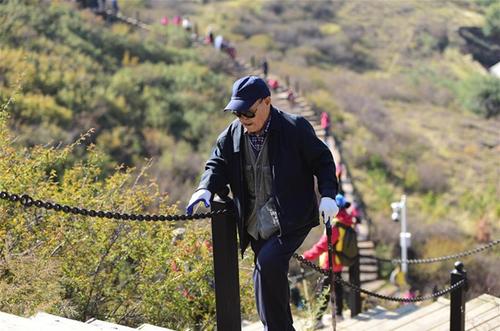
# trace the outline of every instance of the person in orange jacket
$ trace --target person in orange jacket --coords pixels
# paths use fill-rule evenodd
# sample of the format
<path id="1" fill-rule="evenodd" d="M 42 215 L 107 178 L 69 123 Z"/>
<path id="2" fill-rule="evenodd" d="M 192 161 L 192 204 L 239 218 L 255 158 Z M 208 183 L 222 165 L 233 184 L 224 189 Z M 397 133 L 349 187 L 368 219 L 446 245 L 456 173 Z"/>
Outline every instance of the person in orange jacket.
<path id="1" fill-rule="evenodd" d="M 329 269 L 328 252 L 328 239 L 325 232 L 316 244 L 308 250 L 303 253 L 303 257 L 310 261 L 320 258 L 320 267 L 327 270 Z M 322 284 L 318 289 L 316 295 L 321 297 L 326 291 L 326 293 L 321 300 L 321 305 L 316 315 L 316 319 L 315 330 L 323 327 L 321 319 L 324 312 L 327 309 L 330 298 L 330 290 L 329 292 L 330 281 L 327 275 L 323 277 Z M 347 210 L 350 206 L 350 202 L 346 201 L 343 195 L 338 194 L 335 199 L 339 208 L 339 212 L 332 223 L 340 222 L 348 226 L 353 226 L 354 222 L 354 218 Z M 343 289 L 341 284 L 335 281 L 334 288 L 336 299 L 336 312 L 337 320 L 342 320 L 343 295 Z M 338 256 L 334 255 L 333 264 L 333 270 L 335 277 L 340 278 L 342 272 L 343 266 L 340 262 Z M 334 247 L 334 250 L 339 250 L 341 247 L 335 247 L 339 239 L 339 228 L 333 225 L 332 230 L 331 241 Z"/>

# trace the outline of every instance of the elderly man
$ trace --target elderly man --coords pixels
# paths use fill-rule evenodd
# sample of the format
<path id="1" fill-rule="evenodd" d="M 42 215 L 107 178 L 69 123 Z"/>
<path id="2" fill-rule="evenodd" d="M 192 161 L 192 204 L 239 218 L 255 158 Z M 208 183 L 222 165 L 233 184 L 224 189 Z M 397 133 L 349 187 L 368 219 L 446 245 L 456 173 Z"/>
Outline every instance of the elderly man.
<path id="1" fill-rule="evenodd" d="M 334 199 L 337 193 L 337 184 L 334 160 L 327 146 L 318 138 L 309 122 L 302 117 L 286 113 L 272 106 L 270 91 L 264 80 L 255 76 L 246 76 L 236 81 L 233 86 L 232 97 L 225 109 L 237 117 L 218 137 L 213 153 L 207 163 L 198 188 L 192 196 L 187 207 L 189 215 L 201 201 L 208 208 L 214 193 L 223 191 L 229 185 L 232 193 L 237 213 L 239 240 L 242 255 L 250 243 L 255 255 L 254 285 L 257 309 L 265 330 L 276 331 L 294 330 L 289 303 L 289 287 L 287 277 L 290 259 L 295 250 L 300 246 L 312 227 L 318 226 L 320 213 L 327 219 L 335 217 L 338 209 Z M 318 180 L 318 188 L 322 197 L 318 208 L 314 184 L 314 175 Z"/>

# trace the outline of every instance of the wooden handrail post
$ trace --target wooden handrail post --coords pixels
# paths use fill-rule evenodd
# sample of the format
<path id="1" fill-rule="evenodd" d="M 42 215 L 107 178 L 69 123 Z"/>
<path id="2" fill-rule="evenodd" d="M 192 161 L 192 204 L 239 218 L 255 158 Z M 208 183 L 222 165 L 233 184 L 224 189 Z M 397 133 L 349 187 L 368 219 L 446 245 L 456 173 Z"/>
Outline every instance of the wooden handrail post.
<path id="1" fill-rule="evenodd" d="M 348 305 L 350 309 L 351 313 L 351 318 L 361 313 L 361 296 L 359 292 L 351 288 L 350 293 L 348 300 Z M 360 259 L 358 255 L 354 264 L 349 267 L 349 282 L 359 287 L 360 285 Z"/>
<path id="2" fill-rule="evenodd" d="M 239 285 L 238 254 L 236 231 L 236 226 L 237 222 L 234 215 L 223 214 L 213 216 L 211 221 L 212 229 L 215 286 L 217 331 L 228 331 L 241 330 L 240 300 Z M 229 198 L 225 197 L 212 201 L 212 211 L 224 209 L 232 209 L 233 201 Z"/>
<path id="3" fill-rule="evenodd" d="M 465 331 L 465 293 L 467 290 L 467 283 L 452 291 L 450 295 L 450 331 Z M 451 273 L 450 286 L 452 286 L 463 280 L 467 282 L 467 275 L 462 262 L 458 261 L 455 264 L 455 269 Z"/>

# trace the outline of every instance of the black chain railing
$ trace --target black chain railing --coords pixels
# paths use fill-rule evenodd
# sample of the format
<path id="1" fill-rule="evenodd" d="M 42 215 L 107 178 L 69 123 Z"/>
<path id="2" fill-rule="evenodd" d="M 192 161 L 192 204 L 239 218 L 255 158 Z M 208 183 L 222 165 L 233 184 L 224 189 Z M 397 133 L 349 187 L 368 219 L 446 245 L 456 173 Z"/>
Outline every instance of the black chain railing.
<path id="1" fill-rule="evenodd" d="M 345 281 L 341 278 L 335 276 L 335 281 L 356 291 L 361 293 L 381 299 L 390 301 L 403 302 L 411 303 L 424 301 L 433 299 L 444 295 L 460 287 L 465 285 L 465 281 L 461 281 L 451 286 L 440 291 L 434 293 L 430 295 L 417 297 L 413 298 L 405 298 L 401 297 L 389 296 L 384 295 L 364 289 L 360 287 L 349 282 Z M 303 265 L 313 269 L 319 273 L 320 273 L 328 277 L 329 273 L 328 269 L 324 269 L 312 262 L 307 260 L 303 257 L 295 253 L 292 256 L 296 259 Z"/>
<path id="2" fill-rule="evenodd" d="M 37 208 L 42 208 L 48 210 L 53 210 L 57 212 L 62 212 L 67 214 L 80 215 L 90 217 L 104 218 L 116 220 L 131 221 L 157 222 L 174 221 L 182 221 L 209 218 L 213 216 L 233 213 L 232 210 L 228 209 L 217 210 L 208 212 L 189 215 L 185 214 L 177 215 L 164 215 L 146 214 L 124 213 L 108 211 L 104 211 L 77 207 L 56 203 L 34 199 L 30 196 L 26 194 L 20 195 L 2 191 L 0 194 L 0 199 L 16 203 L 18 203 L 27 208 L 34 206 Z"/>
<path id="3" fill-rule="evenodd" d="M 497 245 L 500 244 L 500 240 L 497 239 L 492 241 L 485 245 L 477 248 L 462 252 L 451 255 L 444 256 L 431 258 L 419 259 L 410 259 L 406 260 L 400 259 L 394 259 L 382 258 L 374 256 L 363 255 L 359 255 L 360 258 L 372 259 L 376 260 L 380 262 L 396 264 L 404 264 L 402 263 L 411 264 L 418 264 L 435 263 L 459 258 L 472 255 L 483 251 L 492 248 Z"/>

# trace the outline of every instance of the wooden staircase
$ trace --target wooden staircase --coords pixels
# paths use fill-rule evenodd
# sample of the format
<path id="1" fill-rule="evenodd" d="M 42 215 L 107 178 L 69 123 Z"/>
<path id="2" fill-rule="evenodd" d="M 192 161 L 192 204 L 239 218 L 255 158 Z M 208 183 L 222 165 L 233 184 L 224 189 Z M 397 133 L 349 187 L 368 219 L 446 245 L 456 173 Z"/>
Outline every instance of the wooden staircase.
<path id="1" fill-rule="evenodd" d="M 381 307 L 377 307 L 350 319 L 337 324 L 337 330 L 355 331 L 356 330 L 387 330 L 410 331 L 425 331 L 429 330 L 438 331 L 446 331 L 450 330 L 450 305 L 449 300 L 440 297 L 437 301 L 424 307 L 420 307 L 415 305 L 409 305 L 403 306 L 393 311 L 389 311 Z M 500 330 L 500 298 L 495 297 L 487 294 L 484 294 L 466 303 L 465 330 Z M 326 328 L 323 330 L 330 330 Z"/>

